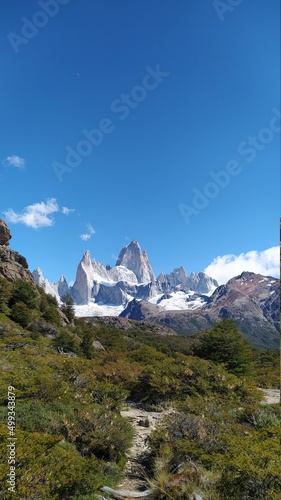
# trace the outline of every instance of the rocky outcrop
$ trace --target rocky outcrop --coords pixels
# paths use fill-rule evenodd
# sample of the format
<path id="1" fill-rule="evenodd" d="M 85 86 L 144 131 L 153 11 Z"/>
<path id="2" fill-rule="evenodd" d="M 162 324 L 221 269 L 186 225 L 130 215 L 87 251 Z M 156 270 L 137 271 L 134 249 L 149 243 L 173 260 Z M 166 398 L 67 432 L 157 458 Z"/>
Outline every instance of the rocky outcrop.
<path id="1" fill-rule="evenodd" d="M 139 301 L 135 299 L 133 299 L 124 310 L 120 315 L 120 317 L 127 318 L 139 321 L 142 320 L 146 319 L 151 316 L 149 315 L 157 314 L 158 310 L 157 306 L 150 303 L 146 300 Z"/>
<path id="2" fill-rule="evenodd" d="M 6 223 L 3 219 L 0 219 L 0 246 L 4 245 L 8 245 L 10 240 L 12 236 L 8 227 Z"/>
<path id="3" fill-rule="evenodd" d="M 8 244 L 12 236 L 6 223 L 0 218 L 0 276 L 5 277 L 8 281 L 12 282 L 19 278 L 23 279 L 34 285 L 36 285 L 32 275 L 28 269 L 28 264 L 26 259 L 21 255 L 17 252 L 9 248 Z"/>
<path id="4" fill-rule="evenodd" d="M 19 278 L 23 279 L 35 285 L 35 282 L 31 273 L 28 269 L 28 265 L 26 259 L 17 252 L 12 250 L 6 246 L 0 246 L 0 275 L 12 282 Z"/>

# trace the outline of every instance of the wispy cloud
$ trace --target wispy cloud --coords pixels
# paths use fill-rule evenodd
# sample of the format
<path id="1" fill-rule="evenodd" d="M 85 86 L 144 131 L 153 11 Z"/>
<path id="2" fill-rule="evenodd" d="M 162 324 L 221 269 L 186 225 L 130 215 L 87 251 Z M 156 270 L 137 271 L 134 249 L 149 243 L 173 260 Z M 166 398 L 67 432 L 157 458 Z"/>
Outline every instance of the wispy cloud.
<path id="1" fill-rule="evenodd" d="M 216 257 L 204 270 L 205 273 L 217 280 L 219 284 L 224 284 L 230 279 L 240 274 L 244 271 L 248 271 L 263 275 L 279 277 L 280 273 L 280 251 L 279 246 L 275 246 L 260 252 L 254 250 L 238 255 L 232 254 Z"/>
<path id="2" fill-rule="evenodd" d="M 95 233 L 95 231 L 91 224 L 88 224 L 87 227 L 87 231 L 89 232 L 80 235 L 80 238 L 84 241 L 88 241 Z"/>
<path id="3" fill-rule="evenodd" d="M 75 210 L 64 207 L 60 210 L 59 206 L 55 198 L 51 198 L 44 201 L 40 202 L 29 205 L 20 212 L 16 212 L 12 209 L 3 212 L 3 213 L 8 222 L 16 224 L 23 224 L 34 229 L 37 229 L 43 227 L 49 227 L 54 225 L 54 214 L 60 212 L 65 215 L 70 215 L 68 214 Z"/>
<path id="4" fill-rule="evenodd" d="M 10 155 L 12 156 L 7 156 L 2 162 L 3 165 L 6 166 L 10 166 L 18 168 L 24 168 L 25 166 L 25 159 L 20 157 L 16 155 Z"/>
<path id="5" fill-rule="evenodd" d="M 62 214 L 66 215 L 70 215 L 69 214 L 74 212 L 76 210 L 74 209 L 69 208 L 65 207 L 62 207 L 62 211 L 61 209 Z"/>

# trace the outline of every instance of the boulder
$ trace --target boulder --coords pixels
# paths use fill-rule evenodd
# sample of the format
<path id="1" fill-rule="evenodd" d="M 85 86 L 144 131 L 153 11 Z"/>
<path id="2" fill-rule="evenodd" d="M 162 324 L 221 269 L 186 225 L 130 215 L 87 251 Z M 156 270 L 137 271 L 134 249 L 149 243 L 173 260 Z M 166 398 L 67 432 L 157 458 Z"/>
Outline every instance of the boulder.
<path id="1" fill-rule="evenodd" d="M 105 349 L 103 345 L 98 341 L 93 341 L 92 345 L 96 350 L 100 350 L 105 351 Z"/>
<path id="2" fill-rule="evenodd" d="M 141 418 L 138 423 L 138 425 L 144 427 L 149 428 L 151 426 L 151 422 L 152 423 L 150 418 L 146 416 L 146 417 Z"/>

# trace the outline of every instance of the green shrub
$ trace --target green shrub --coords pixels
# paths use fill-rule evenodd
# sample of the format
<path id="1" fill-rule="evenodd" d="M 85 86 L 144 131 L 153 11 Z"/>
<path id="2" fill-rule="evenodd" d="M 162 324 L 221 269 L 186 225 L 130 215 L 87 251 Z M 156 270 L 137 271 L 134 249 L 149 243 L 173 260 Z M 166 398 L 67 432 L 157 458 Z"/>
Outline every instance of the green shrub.
<path id="1" fill-rule="evenodd" d="M 252 352 L 250 344 L 245 338 L 233 320 L 224 319 L 214 327 L 205 333 L 201 334 L 198 338 L 198 344 L 194 346 L 194 353 L 200 357 L 211 360 L 217 363 L 223 363 L 230 372 L 240 376 L 249 375 L 252 371 Z"/>
<path id="2" fill-rule="evenodd" d="M 74 443 L 81 454 L 88 457 L 94 455 L 98 458 L 107 461 L 121 462 L 124 461 L 125 454 L 131 444 L 133 436 L 133 431 L 130 424 L 119 415 L 106 409 L 105 407 L 100 407 L 86 412 L 80 413 L 77 417 L 77 423 L 72 430 Z"/>
<path id="3" fill-rule="evenodd" d="M 58 313 L 55 307 L 53 306 L 48 306 L 44 309 L 43 316 L 43 317 L 47 322 L 52 323 L 59 326 L 61 322 L 60 323 L 60 318 Z"/>
<path id="4" fill-rule="evenodd" d="M 80 339 L 74 333 L 69 330 L 65 328 L 56 336 L 56 337 L 53 342 L 53 344 L 55 348 L 63 350 L 65 352 L 72 352 L 78 355 L 82 354 L 81 348 L 80 343 L 81 345 Z"/>
<path id="5" fill-rule="evenodd" d="M 280 454 L 280 428 L 274 427 L 271 432 L 269 427 L 266 432 L 261 431 L 242 436 L 228 436 L 228 451 L 224 457 L 220 461 L 222 469 L 221 479 L 218 482 L 217 487 L 222 499 L 228 500 L 245 499 L 251 499 L 260 500 L 269 499 L 278 500 L 281 495 L 281 482 L 280 469 L 281 465 Z"/>
<path id="6" fill-rule="evenodd" d="M 38 305 L 38 294 L 36 289 L 29 283 L 21 279 L 17 279 L 12 286 L 11 298 L 10 296 L 9 304 L 10 308 L 14 304 L 18 302 L 22 302 L 30 309 L 36 308 Z"/>
<path id="7" fill-rule="evenodd" d="M 10 315 L 11 319 L 25 328 L 26 327 L 31 323 L 32 319 L 32 315 L 31 311 L 25 303 L 21 302 L 17 302 L 12 305 Z"/>

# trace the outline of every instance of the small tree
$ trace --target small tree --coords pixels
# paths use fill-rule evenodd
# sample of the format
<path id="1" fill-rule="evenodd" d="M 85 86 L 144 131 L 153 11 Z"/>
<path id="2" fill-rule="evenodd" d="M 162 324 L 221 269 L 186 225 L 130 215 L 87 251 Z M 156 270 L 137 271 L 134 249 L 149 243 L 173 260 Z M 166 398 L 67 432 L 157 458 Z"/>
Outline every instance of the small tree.
<path id="1" fill-rule="evenodd" d="M 223 319 L 211 329 L 200 336 L 198 344 L 194 349 L 194 354 L 205 359 L 208 359 L 218 363 L 224 363 L 227 369 L 236 375 L 247 375 L 251 373 L 252 351 L 249 342 L 244 338 L 242 333 L 236 325 L 234 320 L 227 319 Z"/>
<path id="2" fill-rule="evenodd" d="M 9 305 L 10 307 L 17 302 L 21 302 L 25 304 L 29 309 L 37 308 L 38 297 L 36 289 L 28 282 L 21 279 L 17 279 L 13 284 L 11 297 L 9 301 Z"/>
<path id="3" fill-rule="evenodd" d="M 63 305 L 62 305 L 61 309 L 62 311 L 66 316 L 70 322 L 73 322 L 75 318 L 75 314 L 73 304 L 74 306 L 74 303 L 73 299 L 69 293 L 66 293 L 62 298 Z"/>
<path id="4" fill-rule="evenodd" d="M 25 303 L 21 302 L 16 302 L 18 303 L 13 304 L 10 315 L 12 320 L 19 324 L 24 328 L 25 328 L 31 323 L 32 319 L 32 313 L 31 311 Z"/>
<path id="5" fill-rule="evenodd" d="M 60 318 L 58 313 L 55 307 L 50 307 L 52 306 L 45 308 L 44 312 L 43 313 L 43 318 L 47 321 L 54 324 L 59 326 L 60 324 Z"/>
<path id="6" fill-rule="evenodd" d="M 86 330 L 87 331 L 83 332 L 83 336 L 81 346 L 83 353 L 86 357 L 86 358 L 91 359 L 96 356 L 96 351 L 94 347 L 93 348 L 94 335 L 92 331 Z"/>

